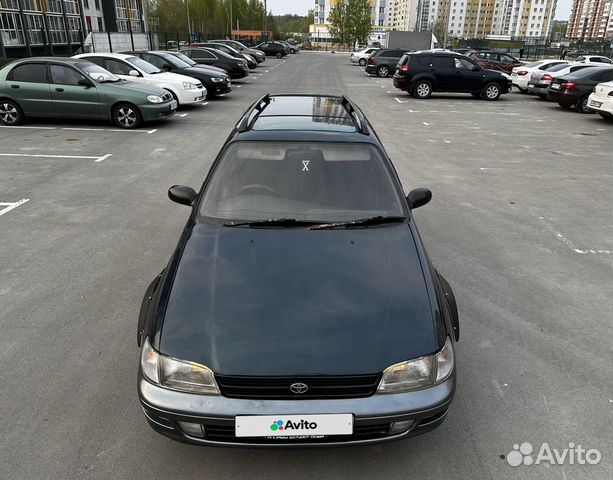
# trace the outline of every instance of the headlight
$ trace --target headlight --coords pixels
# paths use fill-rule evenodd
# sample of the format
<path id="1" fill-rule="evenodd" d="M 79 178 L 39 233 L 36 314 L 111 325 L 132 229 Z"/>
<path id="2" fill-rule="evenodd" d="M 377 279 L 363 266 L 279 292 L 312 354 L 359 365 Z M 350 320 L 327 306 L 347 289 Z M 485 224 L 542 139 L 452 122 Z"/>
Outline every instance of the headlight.
<path id="1" fill-rule="evenodd" d="M 197 88 L 196 85 L 190 82 L 183 82 L 182 84 L 183 88 L 188 90 L 191 89 L 195 89 Z"/>
<path id="2" fill-rule="evenodd" d="M 151 103 L 157 104 L 158 103 L 162 103 L 163 101 L 162 97 L 154 95 L 151 95 L 147 96 L 147 101 Z"/>
<path id="3" fill-rule="evenodd" d="M 225 79 L 217 77 L 213 77 L 212 79 L 211 77 L 212 82 L 216 83 L 220 83 L 225 81 L 223 80 Z"/>
<path id="4" fill-rule="evenodd" d="M 175 390 L 203 394 L 218 395 L 219 391 L 212 371 L 205 366 L 197 363 L 172 358 L 158 353 L 151 347 L 148 337 L 144 342 L 141 354 L 141 369 L 146 378 L 153 383 Z"/>
<path id="5" fill-rule="evenodd" d="M 452 344 L 449 336 L 443 348 L 436 354 L 395 364 L 387 368 L 384 372 L 378 388 L 378 393 L 396 393 L 409 391 L 432 386 L 447 379 L 452 372 L 454 367 L 454 356 Z"/>

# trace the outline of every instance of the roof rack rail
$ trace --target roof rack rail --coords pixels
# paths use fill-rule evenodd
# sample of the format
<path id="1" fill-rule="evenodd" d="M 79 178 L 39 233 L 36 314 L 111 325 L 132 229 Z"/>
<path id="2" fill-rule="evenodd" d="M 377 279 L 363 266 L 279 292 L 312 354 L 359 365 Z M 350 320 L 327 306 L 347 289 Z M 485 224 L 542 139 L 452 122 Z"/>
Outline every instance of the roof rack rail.
<path id="1" fill-rule="evenodd" d="M 248 108 L 244 115 L 242 120 L 238 126 L 238 131 L 242 133 L 242 132 L 248 131 L 253 122 L 251 117 L 255 114 L 254 121 L 256 116 L 263 111 L 266 106 L 270 103 L 270 95 L 271 94 L 267 93 Z"/>
<path id="2" fill-rule="evenodd" d="M 352 102 L 347 96 L 343 95 L 341 98 L 341 103 L 347 111 L 356 121 L 357 128 L 360 133 L 365 134 L 369 134 L 369 129 L 366 124 L 366 120 L 364 115 L 357 105 Z"/>

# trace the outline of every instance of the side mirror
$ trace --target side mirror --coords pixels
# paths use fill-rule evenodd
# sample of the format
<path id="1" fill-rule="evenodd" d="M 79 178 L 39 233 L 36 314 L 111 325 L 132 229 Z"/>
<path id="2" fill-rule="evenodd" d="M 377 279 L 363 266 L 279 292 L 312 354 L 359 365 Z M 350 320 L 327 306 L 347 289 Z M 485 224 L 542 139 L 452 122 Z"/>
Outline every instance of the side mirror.
<path id="1" fill-rule="evenodd" d="M 418 208 L 429 203 L 432 197 L 432 192 L 427 188 L 418 188 L 413 190 L 408 194 L 407 199 L 410 209 Z"/>
<path id="2" fill-rule="evenodd" d="M 77 85 L 87 88 L 90 88 L 94 86 L 94 84 L 89 80 L 85 78 L 80 78 L 82 79 L 78 80 Z"/>
<path id="3" fill-rule="evenodd" d="M 129 73 L 129 75 L 135 77 L 139 77 L 140 75 L 138 71 L 136 70 L 130 70 Z"/>
<path id="4" fill-rule="evenodd" d="M 168 198 L 174 202 L 191 207 L 197 195 L 196 191 L 192 188 L 187 186 L 173 185 L 168 191 Z"/>

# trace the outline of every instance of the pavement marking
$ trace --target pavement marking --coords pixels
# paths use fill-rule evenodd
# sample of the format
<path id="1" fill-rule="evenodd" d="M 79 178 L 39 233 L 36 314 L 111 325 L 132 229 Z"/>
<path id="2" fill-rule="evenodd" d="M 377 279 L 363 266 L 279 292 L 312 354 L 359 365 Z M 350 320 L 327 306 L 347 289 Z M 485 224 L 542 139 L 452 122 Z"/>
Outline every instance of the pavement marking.
<path id="1" fill-rule="evenodd" d="M 236 88 L 240 88 L 243 86 L 241 85 L 237 85 Z"/>
<path id="2" fill-rule="evenodd" d="M 29 199 L 22 199 L 17 202 L 9 203 L 4 202 L 0 202 L 0 207 L 5 205 L 5 208 L 1 209 L 0 210 L 0 216 L 4 215 L 6 213 L 29 201 Z"/>
<path id="3" fill-rule="evenodd" d="M 112 156 L 112 154 L 105 154 L 94 161 L 94 163 L 99 163 L 103 161 Z"/>
<path id="4" fill-rule="evenodd" d="M 0 128 L 5 128 L 24 129 L 43 129 L 52 130 L 57 128 L 55 127 L 46 127 L 26 126 L 0 126 Z"/>
<path id="5" fill-rule="evenodd" d="M 426 122 L 422 122 L 423 125 L 426 126 L 430 126 L 431 124 Z"/>
<path id="6" fill-rule="evenodd" d="M 19 157 L 42 158 L 55 158 L 78 159 L 87 159 L 96 160 L 102 157 L 96 156 L 63 155 L 47 154 L 37 154 L 15 153 L 0 153 L 0 156 L 11 157 Z"/>
<path id="7" fill-rule="evenodd" d="M 397 102 L 402 104 L 405 103 L 409 103 L 406 101 L 404 101 L 398 98 L 399 97 L 394 97 Z"/>
<path id="8" fill-rule="evenodd" d="M 186 113 L 185 113 L 178 115 L 178 116 L 183 118 L 189 115 Z"/>
<path id="9" fill-rule="evenodd" d="M 552 233 L 555 237 L 570 248 L 576 253 L 581 254 L 613 254 L 613 250 L 597 249 L 585 249 L 579 248 L 567 237 L 562 233 L 557 230 L 554 226 L 550 224 L 542 217 L 538 217 L 545 225 L 548 231 Z"/>
<path id="10" fill-rule="evenodd" d="M 146 132 L 148 135 L 149 133 L 149 135 L 154 133 L 157 132 L 157 129 L 152 129 L 154 130 L 150 130 Z"/>

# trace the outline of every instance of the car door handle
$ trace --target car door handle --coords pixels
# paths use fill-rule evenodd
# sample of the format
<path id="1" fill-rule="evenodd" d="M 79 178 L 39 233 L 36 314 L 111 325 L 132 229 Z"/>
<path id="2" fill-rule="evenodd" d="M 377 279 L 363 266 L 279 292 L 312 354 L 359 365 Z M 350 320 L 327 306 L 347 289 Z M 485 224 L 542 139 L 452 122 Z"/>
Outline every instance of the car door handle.
<path id="1" fill-rule="evenodd" d="M 11 85 L 11 88 L 17 89 L 21 87 L 18 85 Z"/>
<path id="2" fill-rule="evenodd" d="M 64 88 L 55 88 L 55 91 L 58 92 L 64 92 Z"/>

